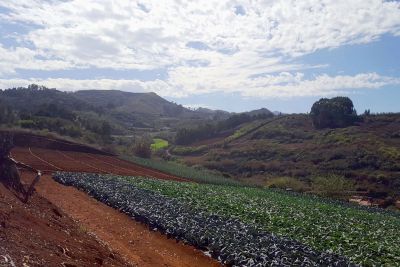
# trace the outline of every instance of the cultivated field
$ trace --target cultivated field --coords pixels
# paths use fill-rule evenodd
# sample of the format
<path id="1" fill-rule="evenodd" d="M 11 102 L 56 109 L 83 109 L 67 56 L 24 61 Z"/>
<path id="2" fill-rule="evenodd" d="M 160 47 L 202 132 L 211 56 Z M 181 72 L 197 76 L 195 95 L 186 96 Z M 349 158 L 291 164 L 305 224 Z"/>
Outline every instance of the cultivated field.
<path id="1" fill-rule="evenodd" d="M 350 266 L 354 264 L 365 266 L 398 266 L 400 261 L 399 240 L 400 215 L 381 210 L 360 207 L 342 202 L 335 202 L 319 198 L 265 189 L 185 183 L 142 178 L 76 173 L 58 173 L 53 177 L 62 184 L 75 186 L 108 205 L 124 212 L 130 216 L 149 225 L 170 236 L 206 250 L 215 258 L 228 265 L 241 266 L 281 266 L 285 265 L 324 266 Z"/>
<path id="2" fill-rule="evenodd" d="M 59 266 L 63 263 L 75 262 L 80 266 L 127 266 L 131 264 L 135 266 L 160 266 L 165 264 L 169 266 L 221 266 L 218 262 L 191 246 L 176 242 L 157 232 L 151 231 L 148 226 L 136 221 L 114 209 L 95 200 L 86 194 L 74 188 L 63 186 L 52 179 L 51 174 L 57 171 L 76 171 L 88 173 L 113 174 L 143 176 L 176 181 L 186 181 L 185 179 L 131 163 L 112 156 L 72 151 L 65 151 L 33 147 L 17 147 L 12 150 L 12 157 L 17 160 L 40 170 L 44 173 L 40 181 L 36 186 L 36 192 L 29 204 L 20 203 L 11 192 L 7 193 L 6 189 L 0 191 L 0 198 L 5 205 L 0 205 L 1 212 L 0 221 L 4 222 L 7 228 L 0 227 L 0 241 L 4 239 L 7 245 L 0 245 L 0 252 L 9 256 L 8 260 L 12 259 L 15 264 L 25 263 L 31 266 Z M 32 172 L 21 170 L 23 183 L 27 186 L 35 176 Z M 18 209 L 14 209 L 13 217 L 8 216 L 10 207 L 22 206 Z M 28 238 L 10 231 L 14 228 Z M 65 234 L 56 234 L 62 228 Z M 29 217 L 29 226 L 24 222 Z M 37 198 L 42 199 L 40 206 Z M 51 244 L 53 248 L 43 244 Z M 6 192 L 9 197 L 3 197 Z M 22 248 L 25 253 L 19 253 Z"/>
<path id="3" fill-rule="evenodd" d="M 167 262 L 169 266 L 218 266 L 222 263 L 228 266 L 281 266 L 285 265 L 318 266 L 350 266 L 359 264 L 363 266 L 399 266 L 400 259 L 399 240 L 400 218 L 398 214 L 375 209 L 363 208 L 341 202 L 334 202 L 319 198 L 274 190 L 244 187 L 236 183 L 225 183 L 216 179 L 213 184 L 195 177 L 186 179 L 133 163 L 110 155 L 33 147 L 17 147 L 12 150 L 12 157 L 45 173 L 36 189 L 40 196 L 48 200 L 78 224 L 70 227 L 80 227 L 107 243 L 113 251 L 129 262 L 141 266 L 157 266 Z M 22 171 L 24 183 L 29 183 L 33 177 L 32 173 Z M 178 243 L 173 240 L 184 241 Z"/>
<path id="4" fill-rule="evenodd" d="M 187 181 L 187 180 L 179 177 L 167 174 L 126 161 L 113 156 L 97 154 L 69 151 L 54 150 L 39 148 L 16 147 L 12 151 L 12 157 L 39 170 L 46 172 L 63 171 L 85 172 L 98 173 L 111 173 L 115 174 L 152 177 L 160 179 L 183 181 Z"/>

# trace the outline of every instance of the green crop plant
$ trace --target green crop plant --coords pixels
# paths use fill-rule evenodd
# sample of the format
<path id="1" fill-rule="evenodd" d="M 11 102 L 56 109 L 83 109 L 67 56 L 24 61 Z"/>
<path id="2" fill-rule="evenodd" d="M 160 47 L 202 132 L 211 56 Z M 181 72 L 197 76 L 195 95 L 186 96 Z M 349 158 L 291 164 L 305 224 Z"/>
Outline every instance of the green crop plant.
<path id="1" fill-rule="evenodd" d="M 201 183 L 225 185 L 238 186 L 243 185 L 240 182 L 232 179 L 226 178 L 211 171 L 204 169 L 199 169 L 180 164 L 175 162 L 152 159 L 148 159 L 136 157 L 121 157 L 124 159 L 135 163 L 143 166 L 158 170 L 181 177 L 186 178 L 195 182 Z"/>
<path id="2" fill-rule="evenodd" d="M 360 208 L 343 202 L 339 202 L 311 196 L 284 192 L 277 190 L 242 187 L 223 186 L 189 183 L 184 183 L 125 177 L 122 178 L 141 188 L 155 191 L 163 195 L 174 198 L 196 208 L 204 209 L 213 214 L 237 219 L 251 224 L 278 235 L 288 237 L 306 244 L 319 251 L 328 251 L 345 256 L 353 262 L 366 266 L 399 266 L 400 260 L 400 216 L 395 214 Z"/>

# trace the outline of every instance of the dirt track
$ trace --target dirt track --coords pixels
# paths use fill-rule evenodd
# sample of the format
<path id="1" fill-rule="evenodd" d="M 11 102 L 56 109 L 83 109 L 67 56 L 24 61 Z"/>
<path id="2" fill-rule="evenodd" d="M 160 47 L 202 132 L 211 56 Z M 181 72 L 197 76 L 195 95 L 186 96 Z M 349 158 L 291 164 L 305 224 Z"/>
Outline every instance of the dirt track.
<path id="1" fill-rule="evenodd" d="M 123 214 L 93 199 L 84 193 L 72 187 L 67 187 L 57 183 L 52 179 L 50 174 L 45 174 L 36 187 L 39 194 L 54 204 L 76 221 L 87 231 L 94 234 L 131 263 L 140 266 L 220 266 L 220 264 L 192 247 L 177 242 L 157 232 L 149 230 L 146 226 L 135 221 Z M 110 156 L 77 152 L 51 150 L 36 148 L 14 148 L 11 154 L 15 159 L 38 169 L 50 172 L 59 170 L 66 171 L 92 172 L 103 173 L 112 173 L 124 175 L 133 175 L 150 176 L 161 179 L 168 179 L 184 181 L 184 179 L 142 167 L 132 163 Z M 33 174 L 28 172 L 22 172 L 24 181 L 28 183 L 33 178 Z"/>

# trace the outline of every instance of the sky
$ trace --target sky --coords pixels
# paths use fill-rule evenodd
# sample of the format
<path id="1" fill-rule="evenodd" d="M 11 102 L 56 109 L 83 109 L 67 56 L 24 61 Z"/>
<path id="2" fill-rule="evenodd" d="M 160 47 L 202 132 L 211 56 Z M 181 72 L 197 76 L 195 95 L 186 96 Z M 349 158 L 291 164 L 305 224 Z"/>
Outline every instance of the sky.
<path id="1" fill-rule="evenodd" d="M 362 0 L 265 0 L 209 0 L 205 1 L 157 0 L 136 1 L 132 0 L 0 0 L 0 89 L 25 86 L 33 83 L 65 91 L 92 89 L 112 89 L 133 92 L 154 92 L 167 99 L 192 108 L 203 107 L 238 112 L 266 107 L 271 110 L 288 113 L 309 111 L 313 102 L 323 97 L 350 96 L 359 114 L 368 108 L 373 112 L 400 112 L 400 1 Z"/>

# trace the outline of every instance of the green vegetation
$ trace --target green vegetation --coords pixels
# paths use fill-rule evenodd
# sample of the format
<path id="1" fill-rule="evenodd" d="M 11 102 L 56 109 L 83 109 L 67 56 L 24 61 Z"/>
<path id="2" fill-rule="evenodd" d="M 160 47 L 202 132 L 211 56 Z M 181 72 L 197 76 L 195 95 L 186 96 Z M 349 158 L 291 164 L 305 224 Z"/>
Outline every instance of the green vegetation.
<path id="1" fill-rule="evenodd" d="M 122 157 L 126 160 L 131 161 L 137 164 L 154 169 L 158 170 L 195 181 L 195 182 L 212 184 L 229 185 L 236 186 L 241 185 L 241 183 L 232 179 L 229 179 L 205 169 L 199 169 L 191 167 L 186 166 L 178 163 L 159 160 L 153 159 L 147 159 L 136 157 Z"/>
<path id="2" fill-rule="evenodd" d="M 68 93 L 35 85 L 31 85 L 26 88 L 14 88 L 0 91 L 0 128 L 5 129 L 31 131 L 35 133 L 52 134 L 70 138 L 75 142 L 83 143 L 102 148 L 108 152 L 145 157 L 151 156 L 177 160 L 191 166 L 200 166 L 210 169 L 215 176 L 218 171 L 225 177 L 234 177 L 246 183 L 264 185 L 272 179 L 293 178 L 313 190 L 316 183 L 323 184 L 313 177 L 327 178 L 331 174 L 341 176 L 354 185 L 354 191 L 361 191 L 369 196 L 380 195 L 382 200 L 388 197 L 400 198 L 400 114 L 372 114 L 368 111 L 357 118 L 351 99 L 345 98 L 322 99 L 313 106 L 310 115 L 304 114 L 275 116 L 266 109 L 240 114 L 232 114 L 202 109 L 198 111 L 189 110 L 165 100 L 153 93 L 130 93 L 118 91 L 89 91 Z M 168 140 L 173 158 L 165 149 L 166 143 L 153 138 Z M 282 180 L 274 186 L 283 187 L 287 181 Z M 144 142 L 139 141 L 146 137 L 151 140 Z M 298 184 L 290 188 L 304 188 Z M 178 145 L 171 144 L 175 138 Z M 218 120 L 212 121 L 217 116 Z"/>
<path id="3" fill-rule="evenodd" d="M 289 190 L 287 189 L 293 190 L 297 192 L 302 192 L 309 191 L 310 189 L 309 185 L 306 183 L 298 179 L 296 179 L 292 177 L 276 177 L 278 178 L 273 178 L 268 180 L 266 184 L 269 188 L 277 188 L 285 190 Z"/>
<path id="4" fill-rule="evenodd" d="M 216 123 L 209 123 L 203 124 L 193 128 L 182 128 L 178 130 L 176 137 L 176 144 L 181 145 L 186 145 L 202 140 L 206 139 L 220 136 L 224 134 L 224 132 L 231 131 L 236 127 L 244 123 L 252 122 L 252 121 L 269 118 L 273 117 L 273 114 L 269 111 L 265 109 L 262 113 L 253 114 L 251 113 L 244 113 L 232 115 L 232 116 L 225 120 L 220 121 Z"/>
<path id="5" fill-rule="evenodd" d="M 0 123 L 10 128 L 20 128 L 35 131 L 48 131 L 59 134 L 63 136 L 68 136 L 87 143 L 94 143 L 103 145 L 111 143 L 111 134 L 121 131 L 122 126 L 114 121 L 99 108 L 93 106 L 75 97 L 71 94 L 35 85 L 31 85 L 26 88 L 16 88 L 0 91 L 0 111 L 4 114 L 0 116 Z"/>
<path id="6" fill-rule="evenodd" d="M 200 154 L 207 151 L 208 147 L 204 145 L 196 147 L 186 146 L 177 146 L 172 149 L 172 153 L 173 153 L 176 155 L 189 155 Z"/>
<path id="7" fill-rule="evenodd" d="M 179 127 L 186 127 L 186 125 L 199 124 L 216 118 L 221 119 L 229 117 L 228 113 L 209 111 L 205 112 L 189 110 L 180 105 L 168 101 L 153 93 L 132 93 L 113 90 L 89 90 L 73 92 L 64 92 L 32 84 L 26 88 L 22 87 L 0 90 L 0 124 L 4 127 L 15 129 L 25 129 L 35 131 L 48 131 L 73 138 L 77 141 L 109 147 L 114 146 L 113 150 L 122 151 L 123 147 L 120 137 L 130 136 L 132 142 L 135 137 L 147 134 L 165 139 L 161 133 L 169 134 Z M 173 136 L 167 140 L 173 140 Z"/>
<path id="8" fill-rule="evenodd" d="M 324 196 L 338 198 L 343 197 L 346 193 L 347 192 L 354 189 L 354 184 L 350 181 L 341 176 L 337 175 L 329 175 L 325 177 L 320 176 L 314 177 L 313 176 L 312 182 L 314 190 L 315 193 Z"/>
<path id="9" fill-rule="evenodd" d="M 133 154 L 138 157 L 141 158 L 150 158 L 152 153 L 151 148 L 151 139 L 150 139 L 147 137 L 143 137 L 135 141 L 133 148 Z"/>
<path id="10" fill-rule="evenodd" d="M 313 104 L 310 115 L 313 121 L 314 126 L 319 129 L 325 128 L 329 128 L 346 127 L 354 124 L 355 121 L 357 121 L 357 114 L 354 108 L 352 101 L 347 97 L 336 97 L 331 99 L 323 98 Z"/>
<path id="11" fill-rule="evenodd" d="M 15 121 L 16 117 L 15 113 L 11 107 L 7 104 L 3 103 L 0 99 L 0 124 L 7 124 L 12 123 Z"/>
<path id="12" fill-rule="evenodd" d="M 315 197 L 265 189 L 185 183 L 136 178 L 124 177 L 124 179 L 141 188 L 151 190 L 176 199 L 195 208 L 207 210 L 211 214 L 215 214 L 226 217 L 236 218 L 278 235 L 292 238 L 306 244 L 319 251 L 331 251 L 348 257 L 351 261 L 366 266 L 400 266 L 400 217 L 393 214 L 360 208 L 352 205 L 338 202 L 333 202 Z"/>
<path id="13" fill-rule="evenodd" d="M 208 210 L 209 202 L 206 207 L 201 206 L 197 208 L 188 201 L 181 201 L 175 198 L 163 195 L 156 191 L 141 188 L 130 178 L 125 178 L 117 176 L 82 173 L 56 173 L 53 178 L 64 185 L 73 186 L 87 193 L 98 200 L 118 210 L 160 232 L 197 248 L 205 250 L 214 258 L 227 266 L 353 266 L 347 258 L 336 254 L 316 251 L 308 246 L 290 238 L 283 238 L 266 231 L 252 223 L 245 223 L 237 218 L 226 216 L 220 216 Z"/>
<path id="14" fill-rule="evenodd" d="M 153 142 L 150 146 L 153 151 L 156 151 L 162 149 L 167 148 L 169 144 L 167 140 L 162 139 L 158 138 L 154 138 L 153 141 Z"/>
<path id="15" fill-rule="evenodd" d="M 230 142 L 241 137 L 260 126 L 260 125 L 264 123 L 264 121 L 256 121 L 251 123 L 250 123 L 245 126 L 240 128 L 237 130 L 231 135 L 223 140 L 226 142 Z"/>
<path id="16" fill-rule="evenodd" d="M 312 191 L 318 191 L 313 185 L 322 185 L 321 181 L 315 178 L 330 179 L 336 175 L 344 178 L 348 184 L 352 184 L 351 191 L 360 191 L 372 197 L 377 191 L 382 195 L 381 199 L 391 196 L 400 200 L 400 140 L 395 133 L 400 132 L 400 114 L 388 114 L 368 115 L 357 125 L 344 128 L 327 128 L 315 130 L 311 117 L 305 114 L 286 115 L 271 119 L 267 119 L 243 124 L 235 133 L 221 142 L 208 146 L 208 150 L 197 157 L 183 157 L 181 160 L 189 164 L 203 166 L 212 170 L 216 170 L 233 177 L 238 177 L 243 181 L 266 185 L 272 178 L 291 177 L 302 183 Z M 334 189 L 333 187 L 327 186 L 327 190 Z M 323 190 L 322 194 L 331 194 Z M 296 186 L 289 186 L 295 190 Z"/>

